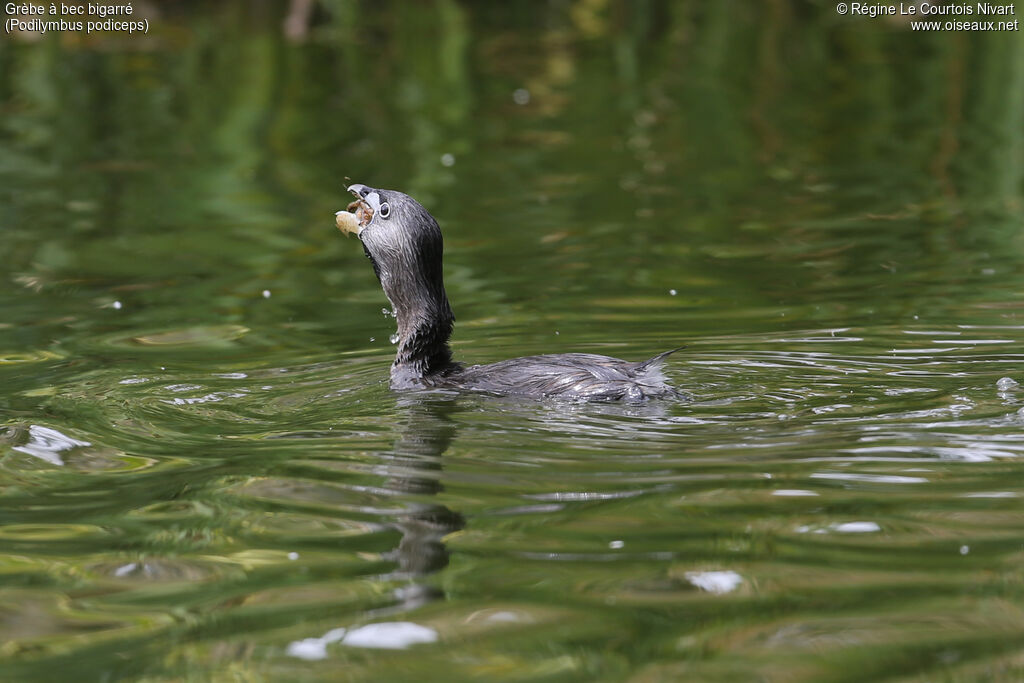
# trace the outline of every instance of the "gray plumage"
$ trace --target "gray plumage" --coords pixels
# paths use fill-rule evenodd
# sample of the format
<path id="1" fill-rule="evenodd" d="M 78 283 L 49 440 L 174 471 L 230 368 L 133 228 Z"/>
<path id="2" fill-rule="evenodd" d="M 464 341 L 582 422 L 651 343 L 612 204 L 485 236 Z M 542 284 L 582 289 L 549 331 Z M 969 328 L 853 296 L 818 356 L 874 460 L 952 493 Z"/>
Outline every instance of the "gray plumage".
<path id="1" fill-rule="evenodd" d="M 356 183 L 348 188 L 357 199 L 351 206 L 359 219 L 356 231 L 384 291 L 391 302 L 398 326 L 398 351 L 391 369 L 391 388 L 398 390 L 432 387 L 526 397 L 597 401 L 642 401 L 652 397 L 679 398 L 686 396 L 667 384 L 660 370 L 661 361 L 678 348 L 642 362 L 630 362 L 602 355 L 579 353 L 549 354 L 516 358 L 485 365 L 463 366 L 453 361 L 448 343 L 455 320 L 444 288 L 442 271 L 443 239 L 437 222 L 417 201 L 399 191 L 370 188 Z"/>

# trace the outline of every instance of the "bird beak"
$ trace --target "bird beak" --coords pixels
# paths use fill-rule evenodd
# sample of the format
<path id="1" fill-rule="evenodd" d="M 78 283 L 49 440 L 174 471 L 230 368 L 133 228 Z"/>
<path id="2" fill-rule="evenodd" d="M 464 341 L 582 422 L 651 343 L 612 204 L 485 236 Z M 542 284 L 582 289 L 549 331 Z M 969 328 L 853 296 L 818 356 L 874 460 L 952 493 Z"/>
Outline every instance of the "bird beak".
<path id="1" fill-rule="evenodd" d="M 357 199 L 349 205 L 346 210 L 336 212 L 336 225 L 341 232 L 360 235 L 370 222 L 380 207 L 379 195 L 376 191 L 361 184 L 353 184 L 346 189 Z"/>
<path id="2" fill-rule="evenodd" d="M 346 189 L 359 200 L 365 201 L 372 210 L 375 216 L 380 207 L 380 202 L 379 195 L 376 190 L 361 184 L 353 184 Z"/>

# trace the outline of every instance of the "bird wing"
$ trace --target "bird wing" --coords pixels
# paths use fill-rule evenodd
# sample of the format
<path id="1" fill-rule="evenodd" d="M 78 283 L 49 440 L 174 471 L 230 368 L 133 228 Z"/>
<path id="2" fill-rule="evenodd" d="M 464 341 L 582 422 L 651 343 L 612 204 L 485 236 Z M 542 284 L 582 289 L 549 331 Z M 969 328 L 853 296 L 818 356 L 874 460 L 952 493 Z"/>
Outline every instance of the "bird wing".
<path id="1" fill-rule="evenodd" d="M 616 400 L 627 396 L 636 385 L 634 368 L 636 364 L 605 356 L 593 354 L 554 354 L 517 358 L 486 365 L 470 366 L 461 373 L 460 381 L 478 390 L 504 394 L 542 395 L 552 397 L 558 396 L 604 400 Z"/>

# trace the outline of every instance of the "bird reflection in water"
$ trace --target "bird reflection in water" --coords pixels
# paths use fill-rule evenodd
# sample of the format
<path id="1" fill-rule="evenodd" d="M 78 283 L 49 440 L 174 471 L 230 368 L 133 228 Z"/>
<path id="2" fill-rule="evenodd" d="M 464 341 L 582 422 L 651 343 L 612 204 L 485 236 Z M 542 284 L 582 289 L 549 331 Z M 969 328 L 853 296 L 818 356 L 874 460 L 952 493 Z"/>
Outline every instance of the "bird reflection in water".
<path id="1" fill-rule="evenodd" d="M 456 409 L 455 401 L 447 398 L 420 395 L 399 397 L 397 408 L 402 417 L 396 429 L 397 435 L 393 450 L 379 470 L 387 476 L 383 489 L 395 497 L 437 495 L 444 490 L 442 482 L 442 457 L 454 438 L 455 426 L 449 415 Z M 459 513 L 437 503 L 411 502 L 405 511 L 392 524 L 402 535 L 398 547 L 384 556 L 397 562 L 398 573 L 411 579 L 410 585 L 398 591 L 400 610 L 411 609 L 443 596 L 439 589 L 417 582 L 417 578 L 426 576 L 445 568 L 449 561 L 449 553 L 443 541 L 444 536 L 464 528 L 465 520 Z"/>
<path id="2" fill-rule="evenodd" d="M 423 579 L 445 568 L 450 559 L 443 540 L 445 536 L 464 527 L 466 522 L 460 514 L 440 504 L 405 500 L 405 508 L 389 525 L 401 532 L 401 540 L 394 550 L 382 554 L 397 564 L 396 570 L 383 578 L 387 580 L 407 579 L 408 583 L 395 591 L 396 603 L 386 607 L 365 612 L 362 617 L 368 621 L 377 621 L 362 626 L 333 628 L 322 636 L 294 641 L 288 645 L 286 653 L 302 659 L 317 660 L 328 657 L 328 646 L 337 642 L 351 647 L 403 649 L 415 644 L 436 642 L 438 635 L 434 629 L 407 621 L 378 621 L 399 613 L 407 612 L 444 597 L 443 591 Z M 399 417 L 393 451 L 382 456 L 383 463 L 376 470 L 387 478 L 379 492 L 400 500 L 437 495 L 442 492 L 442 457 L 454 438 L 455 426 L 449 416 L 455 408 L 455 400 L 421 394 L 399 397 L 396 411 Z"/>

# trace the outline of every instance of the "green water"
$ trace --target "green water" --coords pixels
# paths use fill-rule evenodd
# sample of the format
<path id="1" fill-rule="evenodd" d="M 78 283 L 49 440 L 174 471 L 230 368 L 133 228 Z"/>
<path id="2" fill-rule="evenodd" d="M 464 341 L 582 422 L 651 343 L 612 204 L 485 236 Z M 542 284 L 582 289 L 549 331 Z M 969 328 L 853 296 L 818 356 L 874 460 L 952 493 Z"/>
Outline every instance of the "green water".
<path id="1" fill-rule="evenodd" d="M 1024 46 L 1018 34 L 915 34 L 888 20 L 842 21 L 829 4 L 653 2 L 322 4 L 304 41 L 282 36 L 283 5 L 234 1 L 141 6 L 154 23 L 147 38 L 0 38 L 0 672 L 3 680 L 409 680 L 1008 681 L 1024 679 L 1024 371 L 1024 185 Z M 542 352 L 594 351 L 637 360 L 686 343 L 665 370 L 695 401 L 634 406 L 553 404 L 473 396 L 394 394 L 386 386 L 394 321 L 359 245 L 332 227 L 347 179 L 410 192 L 437 216 L 446 235 L 446 280 L 457 318 L 455 355 L 472 363 Z"/>

